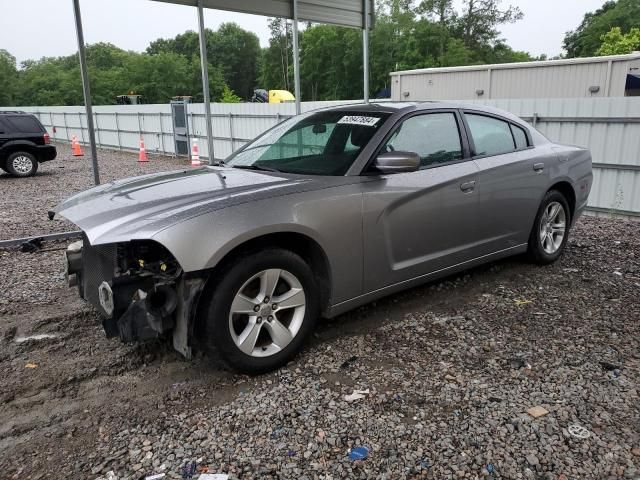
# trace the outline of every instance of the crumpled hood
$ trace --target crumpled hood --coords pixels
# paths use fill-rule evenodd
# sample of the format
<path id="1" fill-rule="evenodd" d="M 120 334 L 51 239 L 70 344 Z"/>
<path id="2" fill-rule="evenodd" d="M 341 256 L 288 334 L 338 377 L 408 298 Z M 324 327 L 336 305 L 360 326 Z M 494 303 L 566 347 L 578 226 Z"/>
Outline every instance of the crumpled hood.
<path id="1" fill-rule="evenodd" d="M 98 244 L 149 238 L 165 228 L 190 218 L 215 210 L 253 201 L 294 193 L 332 187 L 354 182 L 354 177 L 335 177 L 305 176 L 218 167 L 204 167 L 199 169 L 166 172 L 119 180 L 93 188 L 75 195 L 62 202 L 52 211 L 77 225 L 84 231 L 92 244 Z"/>

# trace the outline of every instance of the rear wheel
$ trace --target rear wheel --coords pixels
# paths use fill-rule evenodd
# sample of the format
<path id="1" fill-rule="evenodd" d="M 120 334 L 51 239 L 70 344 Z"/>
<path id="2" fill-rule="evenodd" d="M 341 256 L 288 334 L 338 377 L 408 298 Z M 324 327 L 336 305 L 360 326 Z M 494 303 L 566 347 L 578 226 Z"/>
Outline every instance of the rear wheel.
<path id="1" fill-rule="evenodd" d="M 201 311 L 202 341 L 207 346 L 217 348 L 225 362 L 233 369 L 244 373 L 255 374 L 263 373 L 281 367 L 300 350 L 306 338 L 313 328 L 318 314 L 319 303 L 317 288 L 311 269 L 299 256 L 289 251 L 278 249 L 269 249 L 244 256 L 219 272 L 220 280 L 212 284 L 203 294 L 211 296 L 206 299 Z"/>
<path id="2" fill-rule="evenodd" d="M 559 191 L 551 190 L 545 196 L 539 208 L 529 240 L 528 252 L 533 261 L 540 264 L 548 264 L 557 260 L 564 250 L 568 237 L 570 225 L 570 212 L 568 204 L 564 196 Z"/>
<path id="3" fill-rule="evenodd" d="M 38 169 L 38 163 L 34 155 L 28 152 L 20 151 L 13 153 L 8 156 L 5 166 L 7 171 L 11 174 L 18 177 L 26 177 L 34 175 Z"/>

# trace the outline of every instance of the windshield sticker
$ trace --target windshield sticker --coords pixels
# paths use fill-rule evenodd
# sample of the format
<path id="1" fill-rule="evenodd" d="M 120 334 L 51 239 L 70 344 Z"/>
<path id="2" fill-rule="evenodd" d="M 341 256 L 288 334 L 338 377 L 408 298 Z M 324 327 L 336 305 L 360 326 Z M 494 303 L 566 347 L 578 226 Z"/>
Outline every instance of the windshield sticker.
<path id="1" fill-rule="evenodd" d="M 362 116 L 354 116 L 348 115 L 350 116 L 344 116 L 336 123 L 341 124 L 350 124 L 355 125 L 368 126 L 373 127 L 379 122 L 380 118 L 376 117 Z"/>

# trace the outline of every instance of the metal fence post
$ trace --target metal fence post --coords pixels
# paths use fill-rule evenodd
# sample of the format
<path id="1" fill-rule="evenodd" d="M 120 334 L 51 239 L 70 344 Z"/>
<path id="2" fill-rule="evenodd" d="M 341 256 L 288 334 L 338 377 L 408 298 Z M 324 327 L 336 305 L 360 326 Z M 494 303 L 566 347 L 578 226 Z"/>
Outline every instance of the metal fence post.
<path id="1" fill-rule="evenodd" d="M 159 114 L 159 122 L 160 132 L 161 146 L 163 154 L 164 155 L 166 155 L 165 146 L 164 136 L 164 132 L 162 123 L 162 119 L 163 115 L 161 111 Z"/>
<path id="2" fill-rule="evenodd" d="M 538 119 L 538 113 L 536 112 L 534 112 L 533 116 L 532 125 L 535 129 L 537 127 Z"/>
<path id="3" fill-rule="evenodd" d="M 66 112 L 63 112 L 63 120 L 65 131 L 65 137 L 67 141 L 69 141 L 69 137 L 68 126 L 66 116 Z"/>
<path id="4" fill-rule="evenodd" d="M 82 113 L 80 112 L 78 112 L 78 116 L 79 120 L 81 137 L 82 143 L 85 143 L 84 132 L 84 128 L 82 124 Z"/>
<path id="5" fill-rule="evenodd" d="M 97 137 L 97 144 L 98 146 L 102 146 L 100 136 L 100 128 L 98 122 L 98 112 L 94 112 L 95 120 L 95 130 Z"/>
<path id="6" fill-rule="evenodd" d="M 228 113 L 229 125 L 229 133 L 231 145 L 231 153 L 233 153 L 234 149 L 234 141 L 233 126 L 233 122 L 232 113 L 230 112 Z"/>
<path id="7" fill-rule="evenodd" d="M 119 150 L 123 150 L 122 149 L 121 141 L 119 124 L 118 117 L 118 113 L 116 110 L 115 115 L 116 132 L 117 136 L 118 148 Z"/>
<path id="8" fill-rule="evenodd" d="M 55 128 L 55 127 L 53 119 L 52 112 L 50 111 L 49 113 L 51 126 L 52 128 L 52 135 L 55 142 L 56 135 Z"/>

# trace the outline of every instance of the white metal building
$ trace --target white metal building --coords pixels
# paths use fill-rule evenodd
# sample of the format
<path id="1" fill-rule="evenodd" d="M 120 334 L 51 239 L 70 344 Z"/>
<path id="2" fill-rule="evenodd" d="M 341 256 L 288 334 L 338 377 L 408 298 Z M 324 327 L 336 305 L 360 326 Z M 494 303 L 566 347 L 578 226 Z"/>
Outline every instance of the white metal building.
<path id="1" fill-rule="evenodd" d="M 610 56 L 501 64 L 421 69 L 391 72 L 392 100 L 449 100 L 533 98 L 608 97 L 640 96 L 640 51 L 631 54 Z"/>

